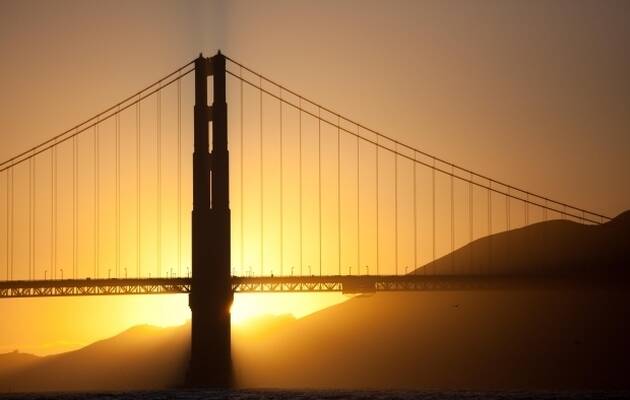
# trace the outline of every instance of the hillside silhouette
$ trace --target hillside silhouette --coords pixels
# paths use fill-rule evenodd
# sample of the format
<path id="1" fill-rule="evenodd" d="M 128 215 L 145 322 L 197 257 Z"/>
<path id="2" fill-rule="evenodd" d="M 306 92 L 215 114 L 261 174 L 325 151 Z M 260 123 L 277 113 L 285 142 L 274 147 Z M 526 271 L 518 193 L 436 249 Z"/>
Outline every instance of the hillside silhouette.
<path id="1" fill-rule="evenodd" d="M 78 350 L 60 354 L 37 358 L 24 367 L 11 370 L 7 364 L 13 365 L 11 360 L 0 360 L 0 371 L 5 371 L 0 378 L 0 391 L 59 390 L 124 389 L 140 389 L 146 387 L 168 387 L 181 380 L 181 373 L 188 360 L 188 338 L 183 327 L 161 328 L 143 325 L 134 327 L 114 337 L 97 342 Z"/>
<path id="2" fill-rule="evenodd" d="M 590 287 L 569 285 L 562 289 L 419 292 L 415 293 L 380 293 L 355 298 L 298 320 L 287 317 L 269 317 L 250 322 L 250 327 L 234 331 L 233 350 L 237 382 L 241 387 L 319 388 L 521 389 L 628 389 L 627 372 L 630 368 L 630 352 L 626 324 L 630 314 L 630 298 L 627 275 L 630 246 L 630 211 L 601 226 L 583 226 L 567 221 L 550 221 L 484 238 L 456 251 L 453 256 L 462 272 L 478 269 L 480 273 L 563 276 L 573 273 L 585 282 L 598 282 Z M 189 329 L 188 325 L 171 328 L 137 327 L 73 352 L 40 358 L 16 353 L 0 356 L 0 391 L 83 390 L 109 389 L 114 390 L 175 387 L 183 381 L 188 357 Z M 453 266 L 449 255 L 425 267 L 435 273 L 448 273 Z M 491 255 L 493 264 L 483 264 L 482 259 Z"/>
<path id="3" fill-rule="evenodd" d="M 567 220 L 554 220 L 543 222 L 481 238 L 412 272 L 419 274 L 469 274 L 566 276 L 572 278 L 578 278 L 582 276 L 603 278 L 630 274 L 630 211 L 626 211 L 610 221 L 600 225 L 585 225 Z"/>

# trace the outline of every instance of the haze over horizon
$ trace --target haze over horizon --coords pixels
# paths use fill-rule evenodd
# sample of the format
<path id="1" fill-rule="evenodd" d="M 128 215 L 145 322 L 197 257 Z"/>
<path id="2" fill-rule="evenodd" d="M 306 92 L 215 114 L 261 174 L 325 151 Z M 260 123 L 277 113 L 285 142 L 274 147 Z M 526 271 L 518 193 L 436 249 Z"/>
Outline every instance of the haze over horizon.
<path id="1" fill-rule="evenodd" d="M 269 388 L 322 390 L 397 389 L 431 390 L 435 390 L 524 391 L 556 390 L 575 396 L 574 392 L 598 390 L 598 398 L 616 390 L 627 390 L 626 372 L 630 363 L 624 325 L 630 312 L 627 289 L 630 263 L 630 215 L 629 211 L 603 226 L 584 226 L 568 221 L 553 220 L 484 238 L 457 251 L 453 257 L 467 259 L 473 250 L 478 259 L 485 260 L 491 251 L 495 270 L 522 273 L 521 279 L 542 274 L 548 279 L 542 286 L 487 290 L 444 290 L 417 292 L 382 292 L 357 297 L 345 303 L 332 306 L 298 320 L 288 317 L 260 317 L 232 330 L 232 344 L 237 389 L 266 388 L 265 396 L 272 395 Z M 0 354 L 0 391 L 59 391 L 163 389 L 179 387 L 186 373 L 190 340 L 190 323 L 173 328 L 138 326 L 77 351 L 42 358 L 20 353 Z M 450 267 L 449 255 L 431 267 L 448 271 Z M 593 268 L 592 257 L 600 260 L 598 267 Z M 570 280 L 585 273 L 589 279 Z M 474 263 L 465 268 L 478 269 Z M 541 394 L 527 394 L 535 399 Z M 565 280 L 553 282 L 559 276 Z"/>
<path id="2" fill-rule="evenodd" d="M 147 83 L 204 52 L 208 56 L 219 50 L 374 129 L 424 150 L 488 175 L 614 217 L 630 206 L 630 167 L 630 115 L 626 109 L 630 101 L 630 54 L 626 50 L 630 27 L 626 22 L 630 7 L 626 2 L 571 1 L 531 4 L 512 2 L 459 3 L 398 1 L 389 5 L 375 1 L 254 3 L 245 1 L 132 2 L 114 1 L 5 2 L 0 2 L 0 80 L 3 90 L 0 96 L 0 160 L 4 160 L 102 110 Z M 19 350 L 48 354 L 84 345 L 142 323 L 166 326 L 180 324 L 190 317 L 187 296 L 2 300 L 0 313 L 12 323 L 0 329 L 0 352 Z M 240 320 L 262 314 L 292 314 L 299 317 L 346 299 L 343 295 L 237 295 L 234 309 Z"/>

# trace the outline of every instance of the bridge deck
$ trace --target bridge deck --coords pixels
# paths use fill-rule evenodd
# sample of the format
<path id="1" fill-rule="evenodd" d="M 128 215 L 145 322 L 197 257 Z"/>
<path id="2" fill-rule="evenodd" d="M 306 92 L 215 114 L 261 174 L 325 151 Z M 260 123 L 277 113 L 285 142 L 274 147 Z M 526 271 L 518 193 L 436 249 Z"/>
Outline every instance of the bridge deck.
<path id="1" fill-rule="evenodd" d="M 304 276 L 232 277 L 232 286 L 235 293 L 339 292 L 351 294 L 368 293 L 379 291 L 433 291 L 456 290 L 478 290 L 544 287 L 563 285 L 593 285 L 599 283 L 593 280 L 571 280 L 565 277 L 552 277 L 546 276 L 532 277 L 497 275 L 417 275 L 362 276 L 334 275 L 332 276 Z M 112 295 L 134 295 L 190 293 L 192 278 L 140 278 L 118 279 L 88 279 L 46 280 L 17 280 L 0 282 L 0 298 L 43 297 Z"/>

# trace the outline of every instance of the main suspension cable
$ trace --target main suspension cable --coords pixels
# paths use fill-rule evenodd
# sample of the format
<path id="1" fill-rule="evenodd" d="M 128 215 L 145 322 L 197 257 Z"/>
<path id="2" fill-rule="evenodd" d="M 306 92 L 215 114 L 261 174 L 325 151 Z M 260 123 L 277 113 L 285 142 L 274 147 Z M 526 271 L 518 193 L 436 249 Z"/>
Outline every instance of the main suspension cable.
<path id="1" fill-rule="evenodd" d="M 476 176 L 486 180 L 491 181 L 501 186 L 510 188 L 524 194 L 528 193 L 532 196 L 542 200 L 546 199 L 550 202 L 557 205 L 562 205 L 576 211 L 584 211 L 590 215 L 610 220 L 610 217 L 561 202 L 550 199 L 544 196 L 535 194 L 519 188 L 488 177 L 484 175 L 454 164 L 429 154 L 423 151 L 405 144 L 371 129 L 353 120 L 340 116 L 340 114 L 304 97 L 280 84 L 257 73 L 234 60 L 226 57 L 231 62 L 257 76 L 260 80 L 264 80 L 271 84 L 283 89 L 285 91 L 292 94 L 300 99 L 299 105 L 297 105 L 285 99 L 280 99 L 285 103 L 300 110 L 300 112 L 310 115 L 317 118 L 317 114 L 302 108 L 301 102 L 304 100 L 309 103 L 332 115 L 342 118 L 346 121 L 357 126 L 366 131 L 372 133 L 378 137 L 382 137 L 395 145 L 417 153 L 446 165 L 453 165 L 460 171 L 467 173 L 472 173 Z M 257 85 L 249 80 L 230 71 L 226 70 L 228 74 L 240 79 L 252 87 L 262 90 L 269 95 L 278 99 L 277 95 Z M 402 157 L 409 159 L 413 161 L 412 157 L 386 146 L 380 146 L 383 148 Z M 585 218 L 589 223 L 599 224 L 600 222 L 592 218 Z M 454 177 L 467 182 L 471 181 L 466 177 L 458 175 Z M 366 137 L 360 139 L 376 145 L 375 141 Z M 340 129 L 351 135 L 356 135 L 356 133 L 344 128 Z M 324 118 L 322 121 L 334 126 L 334 122 Z M 571 213 L 564 213 L 568 216 L 571 216 L 579 219 L 580 217 Z M 449 175 L 448 171 L 438 168 L 439 172 Z M 542 207 L 541 203 L 533 202 L 529 202 L 533 205 Z M 416 159 L 416 162 L 429 167 L 431 166 Z M 488 187 L 478 183 L 473 184 L 486 188 Z M 496 190 L 496 192 L 505 195 L 505 192 Z M 521 201 L 521 197 L 510 196 Z M 562 211 L 555 210 L 557 213 Z"/>
<path id="2" fill-rule="evenodd" d="M 0 163 L 0 171 L 3 171 L 43 152 L 93 127 L 100 121 L 104 121 L 110 118 L 118 112 L 123 111 L 132 106 L 137 102 L 155 93 L 159 90 L 168 86 L 182 77 L 194 71 L 193 67 L 182 74 L 181 71 L 194 64 L 193 60 L 148 86 L 92 117 L 53 137 Z M 158 83 L 166 81 L 162 86 L 152 90 Z M 178 74 L 178 76 L 169 80 L 174 74 Z M 136 97 L 140 100 L 130 101 Z M 117 112 L 112 113 L 112 111 L 119 109 Z"/>

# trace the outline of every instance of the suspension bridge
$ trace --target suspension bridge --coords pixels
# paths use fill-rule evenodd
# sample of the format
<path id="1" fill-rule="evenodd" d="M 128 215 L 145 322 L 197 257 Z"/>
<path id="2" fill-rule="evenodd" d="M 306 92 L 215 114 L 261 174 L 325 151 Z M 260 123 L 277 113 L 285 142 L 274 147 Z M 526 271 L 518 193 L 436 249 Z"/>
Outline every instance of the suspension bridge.
<path id="1" fill-rule="evenodd" d="M 594 226 L 609 221 L 610 217 L 505 183 L 430 154 L 371 129 L 284 86 L 220 53 L 208 59 L 201 56 L 86 121 L 0 164 L 4 194 L 0 201 L 0 251 L 5 264 L 0 276 L 0 298 L 31 297 L 189 293 L 192 318 L 190 381 L 192 385 L 227 386 L 230 381 L 230 307 L 234 292 L 328 292 L 361 293 L 383 291 L 504 288 L 523 283 L 546 284 L 551 278 L 539 275 L 526 281 L 493 260 L 492 240 L 483 241 L 483 252 L 473 245 L 493 235 L 556 218 Z M 467 248 L 466 256 L 454 257 L 456 250 Z"/>

